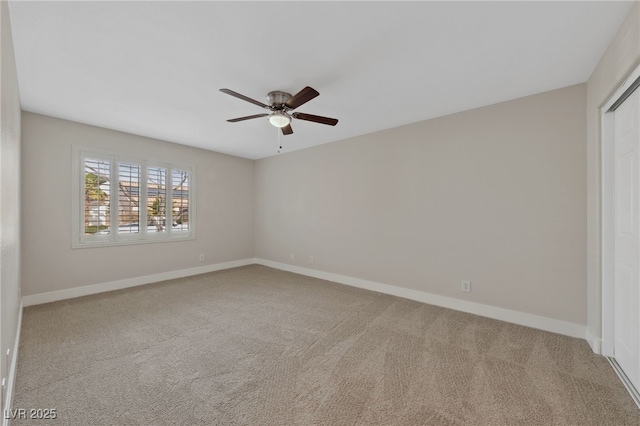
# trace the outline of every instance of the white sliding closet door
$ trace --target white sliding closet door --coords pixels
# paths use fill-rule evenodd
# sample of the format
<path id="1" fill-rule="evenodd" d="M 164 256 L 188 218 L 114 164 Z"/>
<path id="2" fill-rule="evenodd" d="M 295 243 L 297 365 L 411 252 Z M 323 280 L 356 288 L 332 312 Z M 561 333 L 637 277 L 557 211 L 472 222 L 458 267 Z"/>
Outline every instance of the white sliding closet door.
<path id="1" fill-rule="evenodd" d="M 614 256 L 615 260 L 614 271 L 615 275 L 614 290 L 615 318 L 614 357 L 636 389 L 640 389 L 640 90 L 635 90 L 615 111 L 614 119 L 615 137 L 614 153 L 615 163 L 615 229 Z"/>

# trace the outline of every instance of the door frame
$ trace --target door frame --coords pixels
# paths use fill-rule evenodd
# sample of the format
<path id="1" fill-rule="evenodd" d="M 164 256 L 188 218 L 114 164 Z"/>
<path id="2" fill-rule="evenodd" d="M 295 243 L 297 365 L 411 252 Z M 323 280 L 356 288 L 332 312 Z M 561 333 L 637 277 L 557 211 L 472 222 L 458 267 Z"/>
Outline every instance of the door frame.
<path id="1" fill-rule="evenodd" d="M 614 123 L 614 111 L 640 83 L 640 64 L 625 80 L 604 105 L 600 108 L 601 120 L 601 213 L 601 251 L 600 255 L 601 267 L 602 307 L 602 331 L 601 354 L 608 357 L 614 357 L 615 322 L 614 317 L 614 255 L 615 229 L 614 192 L 615 188 L 614 145 L 615 140 Z"/>

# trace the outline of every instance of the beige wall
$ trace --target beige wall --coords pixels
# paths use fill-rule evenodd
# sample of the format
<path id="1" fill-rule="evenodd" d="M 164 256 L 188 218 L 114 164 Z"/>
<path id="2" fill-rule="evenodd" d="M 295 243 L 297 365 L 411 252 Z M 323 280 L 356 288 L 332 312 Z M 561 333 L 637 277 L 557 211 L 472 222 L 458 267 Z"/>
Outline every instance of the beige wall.
<path id="1" fill-rule="evenodd" d="M 24 112 L 22 118 L 23 158 L 23 251 L 22 286 L 24 295 L 29 295 L 202 266 L 253 257 L 253 194 L 254 190 L 253 161 L 193 148 L 31 113 Z M 135 158 L 152 158 L 196 166 L 197 240 L 110 247 L 71 249 L 71 187 L 72 145 L 79 145 L 119 153 L 126 153 Z M 205 253 L 205 262 L 199 262 L 199 253 Z"/>
<path id="2" fill-rule="evenodd" d="M 20 104 L 9 12 L 7 2 L 3 0 L 0 4 L 0 34 L 1 41 L 0 88 L 1 96 L 0 125 L 0 231 L 0 331 L 1 354 L 0 359 L 0 371 L 2 378 L 6 378 L 11 367 L 7 362 L 5 355 L 8 349 L 14 350 L 20 303 L 20 119 Z"/>
<path id="3" fill-rule="evenodd" d="M 515 310 L 579 324 L 586 325 L 586 168 L 585 123 L 586 85 L 582 84 L 533 96 L 256 161 L 256 257 Z M 460 280 L 472 280 L 471 294 L 460 292 Z M 308 256 L 314 256 L 314 263 L 309 265 Z"/>
<path id="4" fill-rule="evenodd" d="M 587 85 L 587 246 L 588 270 L 587 274 L 588 290 L 588 330 L 594 338 L 602 338 L 601 324 L 602 320 L 602 292 L 600 254 L 601 249 L 600 204 L 601 177 L 600 172 L 601 153 L 600 148 L 600 109 L 625 79 L 640 63 L 640 2 L 636 2 L 613 40 L 589 79 Z"/>

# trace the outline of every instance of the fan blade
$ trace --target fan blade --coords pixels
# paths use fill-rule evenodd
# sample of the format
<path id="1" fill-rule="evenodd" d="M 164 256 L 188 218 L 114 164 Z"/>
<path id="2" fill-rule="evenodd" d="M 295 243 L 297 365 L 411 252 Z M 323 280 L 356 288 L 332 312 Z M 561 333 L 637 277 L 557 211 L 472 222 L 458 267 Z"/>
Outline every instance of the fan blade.
<path id="1" fill-rule="evenodd" d="M 311 100 L 316 97 L 319 96 L 319 92 L 312 88 L 307 86 L 291 98 L 284 104 L 291 109 L 295 109 Z"/>
<path id="2" fill-rule="evenodd" d="M 291 126 L 290 124 L 286 126 L 281 128 L 284 135 L 288 135 L 293 134 L 293 131 Z"/>
<path id="3" fill-rule="evenodd" d="M 220 89 L 220 91 L 227 94 L 243 100 L 254 104 L 264 108 L 269 108 L 269 106 L 256 100 L 250 98 L 236 92 L 229 89 L 223 88 L 224 89 Z"/>
<path id="4" fill-rule="evenodd" d="M 338 119 L 331 118 L 320 116 L 302 113 L 296 113 L 298 112 L 292 114 L 293 117 L 297 119 L 314 122 L 322 124 L 334 126 L 338 123 Z"/>
<path id="5" fill-rule="evenodd" d="M 248 116 L 241 117 L 232 119 L 228 119 L 227 122 L 237 122 L 252 119 L 256 118 L 265 117 L 269 115 L 269 114 L 264 113 L 266 114 L 260 114 Z"/>

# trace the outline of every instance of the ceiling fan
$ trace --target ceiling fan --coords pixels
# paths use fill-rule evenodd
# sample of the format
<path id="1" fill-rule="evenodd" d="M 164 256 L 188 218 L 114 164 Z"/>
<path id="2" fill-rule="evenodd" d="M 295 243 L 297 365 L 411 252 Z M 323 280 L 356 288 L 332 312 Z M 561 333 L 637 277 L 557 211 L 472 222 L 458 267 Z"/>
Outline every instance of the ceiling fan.
<path id="1" fill-rule="evenodd" d="M 338 123 L 338 119 L 331 118 L 292 111 L 311 100 L 319 95 L 319 92 L 308 86 L 293 96 L 291 94 L 281 91 L 272 91 L 267 94 L 268 105 L 245 96 L 229 89 L 220 89 L 220 91 L 227 94 L 267 109 L 270 112 L 242 117 L 226 120 L 229 122 L 235 122 L 264 117 L 268 117 L 269 121 L 272 125 L 281 129 L 284 135 L 288 135 L 293 133 L 291 125 L 292 118 L 334 126 Z"/>

